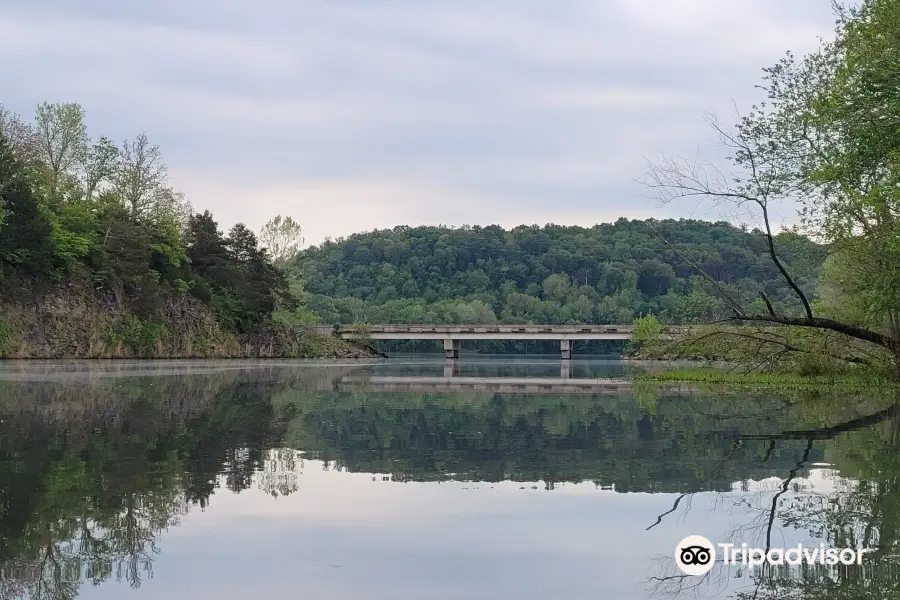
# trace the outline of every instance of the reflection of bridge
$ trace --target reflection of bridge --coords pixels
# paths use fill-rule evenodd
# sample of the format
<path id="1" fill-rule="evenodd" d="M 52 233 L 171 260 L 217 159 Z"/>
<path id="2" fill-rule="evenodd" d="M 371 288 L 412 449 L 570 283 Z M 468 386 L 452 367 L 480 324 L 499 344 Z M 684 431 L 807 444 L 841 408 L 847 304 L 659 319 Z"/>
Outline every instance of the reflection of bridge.
<path id="1" fill-rule="evenodd" d="M 461 340 L 559 340 L 562 360 L 570 359 L 572 354 L 572 342 L 576 340 L 626 340 L 631 338 L 634 328 L 630 325 L 498 325 L 438 325 L 416 324 L 359 324 L 355 325 L 325 326 L 315 326 L 322 333 L 333 333 L 347 339 L 396 340 L 442 340 L 446 358 L 454 359 L 458 358 Z M 671 334 L 684 327 L 669 327 L 663 332 Z"/>
<path id="2" fill-rule="evenodd" d="M 576 394 L 617 396 L 631 388 L 631 381 L 616 379 L 591 379 L 569 378 L 464 377 L 390 376 L 375 376 L 371 377 L 348 377 L 338 381 L 338 390 L 360 389 L 375 392 L 410 392 L 431 393 L 454 392 L 480 392 L 510 394 Z"/>

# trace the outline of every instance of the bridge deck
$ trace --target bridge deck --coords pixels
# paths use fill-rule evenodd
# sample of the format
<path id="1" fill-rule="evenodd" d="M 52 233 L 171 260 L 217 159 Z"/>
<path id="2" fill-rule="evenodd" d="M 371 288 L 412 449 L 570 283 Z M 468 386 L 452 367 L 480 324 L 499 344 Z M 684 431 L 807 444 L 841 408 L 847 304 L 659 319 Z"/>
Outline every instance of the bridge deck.
<path id="1" fill-rule="evenodd" d="M 474 325 L 454 324 L 356 324 L 334 326 L 320 325 L 310 326 L 306 329 L 325 335 L 334 334 L 346 339 L 399 340 L 436 340 L 443 341 L 446 358 L 458 358 L 460 342 L 464 340 L 556 340 L 560 342 L 560 351 L 563 359 L 571 358 L 572 342 L 578 340 L 629 340 L 633 334 L 633 325 L 553 325 L 531 324 L 478 324 Z M 677 326 L 668 326 L 663 329 L 663 335 L 671 336 L 688 328 Z"/>
<path id="2" fill-rule="evenodd" d="M 385 324 L 387 325 L 350 325 L 340 326 L 336 333 L 346 338 L 363 338 L 389 340 L 500 340 L 517 339 L 550 340 L 623 339 L 630 339 L 633 329 L 631 325 L 414 325 L 407 325 Z"/>

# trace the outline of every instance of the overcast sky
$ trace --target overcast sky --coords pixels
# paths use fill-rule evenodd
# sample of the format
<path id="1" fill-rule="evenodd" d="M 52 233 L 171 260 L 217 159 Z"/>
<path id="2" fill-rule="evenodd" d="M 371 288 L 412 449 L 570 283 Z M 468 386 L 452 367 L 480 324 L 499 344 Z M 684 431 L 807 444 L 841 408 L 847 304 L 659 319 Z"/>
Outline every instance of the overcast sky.
<path id="1" fill-rule="evenodd" d="M 761 68 L 777 60 L 785 50 L 807 51 L 833 30 L 829 0 L 344 0 L 293 2 L 286 0 L 0 0 L 0 104 L 30 117 L 37 102 L 77 101 L 85 107 L 90 133 L 120 140 L 144 131 L 163 149 L 173 185 L 184 192 L 196 209 L 211 209 L 224 229 L 241 220 L 256 229 L 274 213 L 289 214 L 303 223 L 308 242 L 402 224 L 593 224 L 623 217 L 719 216 L 689 203 L 660 209 L 638 183 L 646 160 L 661 151 L 693 154 L 712 145 L 701 116 L 710 110 L 726 118 L 755 101 Z"/>

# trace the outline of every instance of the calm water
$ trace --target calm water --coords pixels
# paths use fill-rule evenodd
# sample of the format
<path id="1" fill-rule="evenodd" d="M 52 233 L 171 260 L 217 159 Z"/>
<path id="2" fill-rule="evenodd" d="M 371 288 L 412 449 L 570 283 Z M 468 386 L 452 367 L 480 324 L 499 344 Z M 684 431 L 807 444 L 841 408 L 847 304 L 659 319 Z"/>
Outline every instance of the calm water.
<path id="1" fill-rule="evenodd" d="M 891 397 L 793 393 L 705 392 L 685 386 L 582 384 L 589 378 L 624 378 L 640 367 L 612 361 L 575 361 L 567 373 L 558 360 L 494 359 L 449 366 L 441 360 L 411 359 L 368 364 L 210 362 L 0 363 L 0 598 L 97 599 L 435 599 L 862 598 L 900 598 L 896 553 L 900 511 L 899 413 Z M 704 577 L 683 577 L 674 562 L 675 545 L 690 533 L 713 540 L 769 548 L 800 544 L 874 548 L 861 566 L 749 568 L 718 563 Z"/>

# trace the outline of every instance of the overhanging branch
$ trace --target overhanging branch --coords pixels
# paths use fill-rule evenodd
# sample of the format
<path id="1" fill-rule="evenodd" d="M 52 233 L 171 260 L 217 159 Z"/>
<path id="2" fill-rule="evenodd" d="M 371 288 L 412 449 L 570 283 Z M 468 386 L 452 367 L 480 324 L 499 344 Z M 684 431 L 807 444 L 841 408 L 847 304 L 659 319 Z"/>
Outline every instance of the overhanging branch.
<path id="1" fill-rule="evenodd" d="M 830 319 L 817 317 L 807 318 L 783 317 L 767 315 L 740 315 L 727 319 L 732 321 L 747 322 L 762 322 L 834 331 L 845 335 L 849 337 L 881 346 L 893 352 L 898 350 L 898 342 L 889 336 L 864 328 L 840 322 Z"/>

